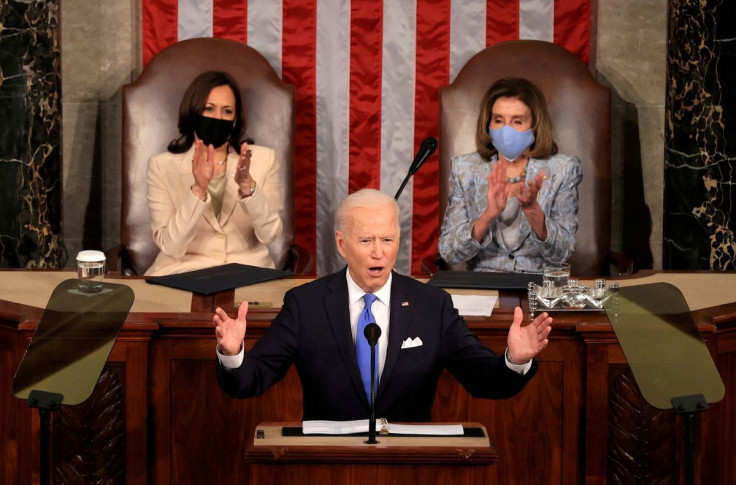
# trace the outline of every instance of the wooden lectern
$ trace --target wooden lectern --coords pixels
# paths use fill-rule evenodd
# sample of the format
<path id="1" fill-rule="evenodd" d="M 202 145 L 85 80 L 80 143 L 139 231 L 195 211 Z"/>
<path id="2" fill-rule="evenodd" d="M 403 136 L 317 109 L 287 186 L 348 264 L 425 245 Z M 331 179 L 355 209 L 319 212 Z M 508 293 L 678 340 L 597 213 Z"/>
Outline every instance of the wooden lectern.
<path id="1" fill-rule="evenodd" d="M 279 483 L 300 484 L 407 484 L 411 483 L 434 484 L 459 483 L 497 485 L 497 455 L 484 426 L 477 423 L 465 423 L 463 427 L 482 430 L 482 436 L 378 436 L 376 445 L 365 445 L 366 436 L 346 435 L 333 435 L 283 436 L 283 428 L 300 427 L 302 423 L 263 423 L 258 425 L 248 444 L 246 458 L 250 485 Z"/>

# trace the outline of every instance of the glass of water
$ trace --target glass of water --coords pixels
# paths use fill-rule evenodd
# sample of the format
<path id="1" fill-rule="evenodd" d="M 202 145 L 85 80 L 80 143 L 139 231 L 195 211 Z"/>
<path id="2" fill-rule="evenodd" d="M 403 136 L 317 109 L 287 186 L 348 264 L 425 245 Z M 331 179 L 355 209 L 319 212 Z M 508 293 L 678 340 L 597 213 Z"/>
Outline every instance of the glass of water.
<path id="1" fill-rule="evenodd" d="M 77 259 L 77 267 L 79 283 L 78 286 L 80 292 L 87 293 L 99 293 L 102 289 L 105 270 L 105 256 L 103 252 L 92 250 L 86 250 L 78 252 Z"/>
<path id="2" fill-rule="evenodd" d="M 551 282 L 553 287 L 557 289 L 561 289 L 567 286 L 570 275 L 570 263 L 545 263 L 543 269 L 543 283 L 549 281 Z"/>

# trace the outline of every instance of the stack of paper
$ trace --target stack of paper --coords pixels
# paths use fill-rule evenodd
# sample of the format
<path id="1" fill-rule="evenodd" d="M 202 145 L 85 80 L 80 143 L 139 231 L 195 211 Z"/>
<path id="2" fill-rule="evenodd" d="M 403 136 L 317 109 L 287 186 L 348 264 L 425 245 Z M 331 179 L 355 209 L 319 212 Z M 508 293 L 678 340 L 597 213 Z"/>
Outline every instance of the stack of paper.
<path id="1" fill-rule="evenodd" d="M 351 434 L 368 432 L 369 422 L 368 418 L 363 420 L 343 421 L 311 420 L 312 421 L 303 421 L 302 425 L 303 433 L 306 434 Z"/>
<path id="2" fill-rule="evenodd" d="M 490 316 L 499 296 L 469 295 L 452 294 L 451 297 L 454 305 L 460 315 L 465 316 Z"/>
<path id="3" fill-rule="evenodd" d="M 311 420 L 302 422 L 303 434 L 327 434 L 332 435 L 366 433 L 369 431 L 369 422 L 367 418 L 363 420 L 343 421 Z M 377 420 L 377 432 L 383 427 L 387 426 L 389 434 L 421 435 L 440 436 L 452 436 L 463 435 L 464 431 L 462 425 L 442 425 L 408 424 L 398 424 L 388 423 L 384 420 Z"/>

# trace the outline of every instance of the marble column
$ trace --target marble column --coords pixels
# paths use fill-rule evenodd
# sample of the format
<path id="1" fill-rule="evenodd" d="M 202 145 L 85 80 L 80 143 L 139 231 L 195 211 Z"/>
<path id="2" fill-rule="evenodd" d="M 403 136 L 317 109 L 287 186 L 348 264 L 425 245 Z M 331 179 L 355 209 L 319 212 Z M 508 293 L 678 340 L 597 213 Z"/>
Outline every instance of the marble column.
<path id="1" fill-rule="evenodd" d="M 736 2 L 719 0 L 669 0 L 668 53 L 665 134 L 665 182 L 663 248 L 663 268 L 668 269 L 695 269 L 736 270 L 735 212 L 736 196 L 736 49 Z"/>
<path id="2" fill-rule="evenodd" d="M 61 239 L 61 158 L 60 135 L 61 110 L 60 97 L 60 59 L 58 18 L 59 0 L 11 1 L 0 3 L 0 107 L 0 267 L 62 267 L 65 262 L 65 253 Z"/>

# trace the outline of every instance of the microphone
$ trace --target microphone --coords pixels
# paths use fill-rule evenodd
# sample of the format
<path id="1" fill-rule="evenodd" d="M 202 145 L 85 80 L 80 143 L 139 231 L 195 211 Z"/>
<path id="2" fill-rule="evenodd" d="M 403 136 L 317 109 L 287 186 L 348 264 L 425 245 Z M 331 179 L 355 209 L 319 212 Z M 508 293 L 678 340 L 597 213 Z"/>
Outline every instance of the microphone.
<path id="1" fill-rule="evenodd" d="M 433 137 L 428 137 L 421 143 L 416 155 L 410 167 L 408 172 L 396 194 L 394 199 L 398 200 L 399 197 L 408 181 L 418 170 L 430 155 L 431 156 L 437 148 L 437 140 Z"/>
<path id="2" fill-rule="evenodd" d="M 368 341 L 369 345 L 373 348 L 377 343 L 382 333 L 380 327 L 375 323 L 370 323 L 365 327 L 364 334 Z"/>
<path id="3" fill-rule="evenodd" d="M 376 345 L 381 334 L 381 328 L 375 323 L 370 323 L 365 327 L 364 334 L 371 348 L 371 368 L 370 405 L 369 428 L 369 437 L 367 441 L 364 442 L 367 444 L 377 444 L 376 435 L 375 401 L 375 364 L 376 354 L 375 356 Z"/>

